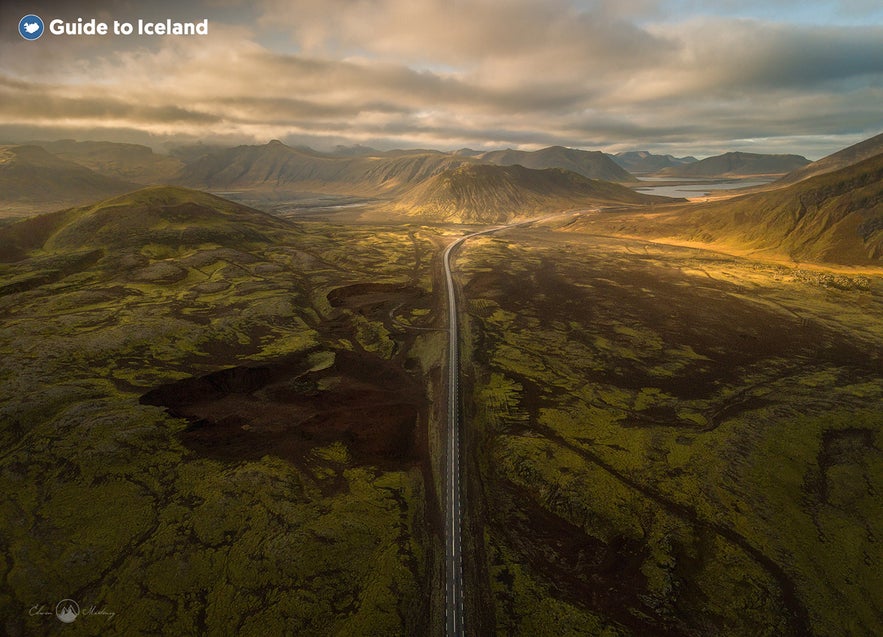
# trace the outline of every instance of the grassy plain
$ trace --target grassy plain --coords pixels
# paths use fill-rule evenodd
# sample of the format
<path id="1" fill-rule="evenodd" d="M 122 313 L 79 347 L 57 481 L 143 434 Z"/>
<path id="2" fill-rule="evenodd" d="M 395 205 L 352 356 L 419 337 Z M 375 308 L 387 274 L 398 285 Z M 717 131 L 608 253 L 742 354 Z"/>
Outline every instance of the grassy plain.
<path id="1" fill-rule="evenodd" d="M 883 277 L 838 274 L 754 262 L 707 251 L 533 228 L 470 241 L 457 258 L 469 320 L 472 400 L 468 408 L 477 460 L 474 469 L 483 507 L 474 526 L 484 564 L 476 572 L 491 592 L 487 612 L 475 614 L 485 633 L 547 635 L 872 635 L 882 623 L 879 539 L 883 528 L 879 491 L 883 482 Z"/>
<path id="2" fill-rule="evenodd" d="M 216 217 L 186 221 L 187 237 L 176 230 L 176 213 L 203 214 L 204 200 L 178 202 L 181 192 L 170 194 L 171 208 L 154 218 L 137 217 L 139 242 L 119 242 L 125 231 L 72 235 L 81 221 L 95 222 L 91 211 L 78 215 L 40 246 L 21 246 L 22 253 L 0 265 L 0 540 L 0 633 L 11 635 L 55 634 L 55 602 L 71 597 L 83 608 L 115 613 L 81 616 L 68 632 L 85 635 L 184 634 L 396 635 L 424 633 L 431 629 L 429 591 L 436 561 L 428 501 L 434 501 L 427 430 L 431 416 L 423 381 L 439 363 L 434 334 L 403 328 L 433 321 L 429 254 L 436 248 L 419 228 L 348 228 L 319 224 L 296 226 L 268 222 L 257 232 L 219 223 Z M 182 399 L 181 386 L 211 388 L 214 408 Z M 387 444 L 389 427 L 401 434 L 402 445 Z M 404 396 L 389 383 L 411 388 Z M 106 223 L 122 223 L 123 217 L 113 214 Z M 32 612 L 44 605 L 49 617 Z"/>

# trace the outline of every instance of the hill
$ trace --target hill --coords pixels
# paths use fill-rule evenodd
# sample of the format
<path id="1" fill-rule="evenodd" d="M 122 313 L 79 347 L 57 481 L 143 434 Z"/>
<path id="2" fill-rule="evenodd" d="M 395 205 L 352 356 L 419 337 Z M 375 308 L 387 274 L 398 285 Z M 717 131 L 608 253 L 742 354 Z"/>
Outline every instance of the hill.
<path id="1" fill-rule="evenodd" d="M 589 179 L 581 175 L 561 169 L 535 170 L 518 165 L 502 166 L 467 164 L 432 177 L 414 187 L 396 202 L 396 206 L 408 215 L 426 217 L 439 221 L 487 223 L 502 223 L 539 214 L 602 203 L 633 204 L 672 201 L 666 198 L 640 194 L 624 186 L 604 181 Z"/>
<path id="2" fill-rule="evenodd" d="M 656 155 L 646 151 L 631 151 L 614 154 L 610 156 L 615 163 L 624 169 L 631 173 L 652 173 L 657 172 L 666 168 L 690 164 L 699 161 L 694 157 L 690 156 L 679 158 L 673 156 L 669 154 L 663 155 Z"/>
<path id="3" fill-rule="evenodd" d="M 834 153 L 791 172 L 773 185 L 782 185 L 799 182 L 808 178 L 838 170 L 883 153 L 883 132 L 881 134 Z"/>
<path id="4" fill-rule="evenodd" d="M 140 184 L 163 184 L 171 181 L 184 165 L 182 161 L 173 157 L 157 154 L 149 147 L 137 144 L 87 141 L 61 140 L 52 142 L 34 142 L 39 146 L 61 159 L 82 165 L 100 174 Z"/>
<path id="5" fill-rule="evenodd" d="M 81 165 L 59 158 L 40 147 L 28 145 L 0 146 L 0 203 L 5 208 L 27 212 L 38 212 L 102 199 L 137 188 L 137 184 L 99 174 Z"/>
<path id="6" fill-rule="evenodd" d="M 720 243 L 786 256 L 796 261 L 824 262 L 843 265 L 879 265 L 883 257 L 883 154 L 843 169 L 815 177 L 781 189 L 683 209 L 674 213 L 664 213 L 633 232 L 661 236 L 678 236 L 702 242 Z"/>
<path id="7" fill-rule="evenodd" d="M 0 228 L 0 262 L 18 261 L 36 249 L 48 252 L 105 249 L 120 249 L 153 245 L 159 250 L 177 250 L 182 247 L 212 245 L 239 249 L 250 243 L 267 243 L 273 232 L 291 227 L 287 223 L 270 215 L 209 194 L 182 188 L 157 186 L 146 188 L 91 205 L 37 216 Z"/>
<path id="8" fill-rule="evenodd" d="M 724 154 L 704 159 L 694 163 L 666 168 L 660 171 L 660 175 L 675 177 L 728 177 L 781 174 L 787 173 L 809 164 L 809 160 L 799 155 L 776 155 L 734 152 Z"/>
<path id="9" fill-rule="evenodd" d="M 210 152 L 188 164 L 183 170 L 176 183 L 193 187 L 211 189 L 279 190 L 297 190 L 321 193 L 384 195 L 415 183 L 446 169 L 460 165 L 466 160 L 435 151 L 400 151 L 393 153 L 348 156 L 330 155 L 307 149 L 295 149 L 275 140 L 265 145 L 255 146 L 242 146 Z"/>
<path id="10" fill-rule="evenodd" d="M 610 157 L 599 151 L 588 151 L 556 146 L 534 151 L 521 151 L 509 149 L 482 153 L 474 156 L 479 162 L 503 166 L 519 165 L 534 169 L 558 168 L 568 170 L 588 178 L 616 182 L 636 182 L 636 178 L 614 162 Z"/>

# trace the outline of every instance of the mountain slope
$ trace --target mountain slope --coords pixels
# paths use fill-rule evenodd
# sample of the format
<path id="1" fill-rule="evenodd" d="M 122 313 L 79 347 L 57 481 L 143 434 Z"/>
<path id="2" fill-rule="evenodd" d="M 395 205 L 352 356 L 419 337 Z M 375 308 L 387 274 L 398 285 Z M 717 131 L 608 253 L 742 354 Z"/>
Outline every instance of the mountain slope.
<path id="1" fill-rule="evenodd" d="M 182 247 L 211 245 L 236 248 L 252 243 L 267 243 L 275 231 L 290 228 L 289 224 L 273 216 L 209 194 L 182 188 L 157 186 L 146 188 L 94 204 L 33 217 L 20 222 L 0 227 L 0 261 L 18 261 L 34 250 L 50 252 L 78 250 L 140 248 L 149 245 L 177 250 Z"/>
<path id="2" fill-rule="evenodd" d="M 632 204 L 673 201 L 666 198 L 643 195 L 621 185 L 592 179 L 561 169 L 534 170 L 520 166 L 471 165 L 457 167 L 430 178 L 413 188 L 396 202 L 396 207 L 408 215 L 431 218 L 438 221 L 449 221 L 487 223 L 500 223 L 548 212 L 602 203 Z"/>
<path id="3" fill-rule="evenodd" d="M 610 156 L 613 161 L 626 170 L 631 173 L 650 173 L 657 172 L 663 169 L 671 167 L 685 165 L 697 162 L 698 160 L 691 156 L 680 158 L 675 157 L 671 155 L 656 155 L 646 151 L 630 151 L 628 152 L 623 152 Z"/>
<path id="4" fill-rule="evenodd" d="M 17 146 L 0 146 L 0 204 L 25 207 L 37 211 L 84 203 L 129 191 L 138 186 L 133 183 L 99 174 L 81 165 L 61 159 L 37 146 L 21 145 Z"/>
<path id="5" fill-rule="evenodd" d="M 858 143 L 809 164 L 790 173 L 776 182 L 775 185 L 781 185 L 798 182 L 812 177 L 844 168 L 883 153 L 883 132 L 881 134 Z"/>
<path id="6" fill-rule="evenodd" d="M 503 166 L 519 165 L 534 169 L 558 168 L 568 170 L 588 178 L 617 182 L 636 182 L 636 178 L 618 165 L 607 155 L 599 151 L 590 151 L 555 146 L 532 152 L 507 149 L 483 153 L 475 156 L 480 162 Z"/>
<path id="7" fill-rule="evenodd" d="M 795 260 L 855 265 L 864 264 L 879 264 L 883 258 L 883 154 L 844 169 L 808 179 L 797 184 L 777 190 L 687 209 L 681 215 L 667 219 L 668 228 L 677 227 L 676 234 L 685 234 L 700 241 L 723 241 L 758 250 L 765 250 L 786 255 Z"/>
<path id="8" fill-rule="evenodd" d="M 716 156 L 707 158 L 691 164 L 667 168 L 660 171 L 660 175 L 676 177 L 727 177 L 777 174 L 790 172 L 810 163 L 806 158 L 798 155 L 775 155 L 735 152 L 731 152 Z"/>
<path id="9" fill-rule="evenodd" d="M 241 146 L 209 153 L 187 165 L 182 172 L 178 183 L 199 188 L 226 189 L 297 190 L 317 192 L 372 195 L 385 194 L 424 179 L 445 169 L 458 166 L 467 160 L 436 152 L 401 152 L 391 156 L 388 152 L 377 155 L 333 156 L 306 149 L 295 149 L 275 140 L 263 146 Z"/>
<path id="10" fill-rule="evenodd" d="M 80 142 L 72 140 L 61 140 L 52 142 L 34 142 L 39 146 L 63 160 L 74 162 L 106 176 L 117 178 L 140 184 L 162 184 L 172 180 L 184 165 L 179 159 L 154 153 L 151 148 L 136 144 L 88 141 Z"/>

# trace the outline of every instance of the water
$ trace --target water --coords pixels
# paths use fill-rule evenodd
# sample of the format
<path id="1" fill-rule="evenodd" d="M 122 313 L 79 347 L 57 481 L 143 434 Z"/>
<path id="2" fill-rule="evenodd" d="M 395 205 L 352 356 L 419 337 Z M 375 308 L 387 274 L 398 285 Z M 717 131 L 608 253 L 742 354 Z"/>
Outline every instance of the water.
<path id="1" fill-rule="evenodd" d="M 753 177 L 751 178 L 719 179 L 705 179 L 675 180 L 671 178 L 638 178 L 643 182 L 663 182 L 658 185 L 638 187 L 634 189 L 641 193 L 673 197 L 693 198 L 707 196 L 713 191 L 720 190 L 729 190 L 764 185 L 773 182 L 778 177 Z"/>

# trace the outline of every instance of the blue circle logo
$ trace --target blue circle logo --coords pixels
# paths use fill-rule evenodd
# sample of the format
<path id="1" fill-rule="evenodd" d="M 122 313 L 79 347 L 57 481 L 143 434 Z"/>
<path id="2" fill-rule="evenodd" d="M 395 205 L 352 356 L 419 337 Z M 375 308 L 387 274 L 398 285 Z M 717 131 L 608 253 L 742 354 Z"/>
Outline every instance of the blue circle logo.
<path id="1" fill-rule="evenodd" d="M 40 38 L 44 30 L 44 24 L 42 20 L 39 16 L 33 14 L 29 14 L 20 19 L 19 26 L 19 33 L 24 39 L 32 41 Z"/>

